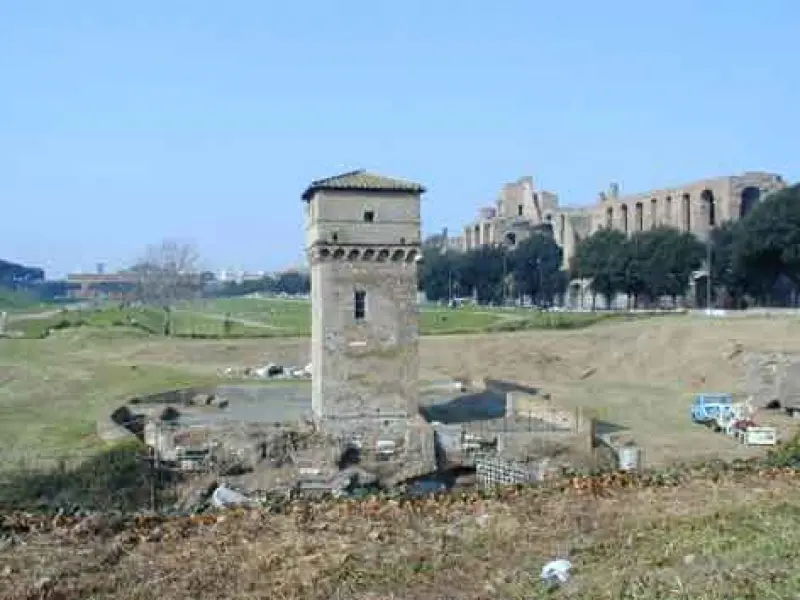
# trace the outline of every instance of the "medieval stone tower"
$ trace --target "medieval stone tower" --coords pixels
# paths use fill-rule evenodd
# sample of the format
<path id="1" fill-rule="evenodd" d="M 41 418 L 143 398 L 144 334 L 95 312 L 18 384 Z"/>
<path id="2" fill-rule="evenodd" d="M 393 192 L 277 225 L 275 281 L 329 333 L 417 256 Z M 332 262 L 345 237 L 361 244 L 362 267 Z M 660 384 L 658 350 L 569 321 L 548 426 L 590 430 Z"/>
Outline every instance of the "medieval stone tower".
<path id="1" fill-rule="evenodd" d="M 306 247 L 311 273 L 312 315 L 312 406 L 315 420 L 326 430 L 356 437 L 369 444 L 407 445 L 409 427 L 418 417 L 419 358 L 418 353 L 419 319 L 416 300 L 418 263 L 420 256 L 420 198 L 425 190 L 421 185 L 376 175 L 360 170 L 313 182 L 303 194 L 306 211 Z"/>

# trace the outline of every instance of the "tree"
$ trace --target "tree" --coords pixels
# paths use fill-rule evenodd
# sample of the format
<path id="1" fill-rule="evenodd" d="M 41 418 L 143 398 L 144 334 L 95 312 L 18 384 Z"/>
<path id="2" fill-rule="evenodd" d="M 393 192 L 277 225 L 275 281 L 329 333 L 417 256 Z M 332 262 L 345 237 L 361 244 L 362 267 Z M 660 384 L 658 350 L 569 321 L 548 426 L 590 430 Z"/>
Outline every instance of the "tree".
<path id="1" fill-rule="evenodd" d="M 290 270 L 279 273 L 274 282 L 275 291 L 291 295 L 297 295 L 308 294 L 310 291 L 310 279 L 307 274 L 294 270 Z"/>
<path id="2" fill-rule="evenodd" d="M 737 222 L 728 221 L 723 223 L 712 230 L 711 235 L 712 254 L 711 269 L 712 282 L 716 287 L 724 289 L 730 299 L 725 304 L 734 307 L 741 307 L 748 288 L 748 283 L 741 270 L 735 265 L 734 247 L 739 234 L 741 221 Z"/>
<path id="3" fill-rule="evenodd" d="M 537 304 L 549 304 L 555 296 L 564 293 L 566 285 L 566 278 L 561 271 L 563 256 L 562 250 L 550 236 L 544 233 L 535 233 L 519 243 L 510 256 L 515 287 L 519 294 L 531 296 Z"/>
<path id="4" fill-rule="evenodd" d="M 430 245 L 423 249 L 423 260 L 420 266 L 418 288 L 425 293 L 427 299 L 434 302 L 450 298 L 451 291 L 456 273 L 456 254 L 436 246 Z"/>
<path id="5" fill-rule="evenodd" d="M 479 304 L 498 303 L 503 300 L 503 282 L 509 271 L 509 266 L 507 250 L 501 246 L 481 246 L 462 255 L 454 265 L 459 284 L 464 291 L 473 291 Z"/>
<path id="6" fill-rule="evenodd" d="M 772 194 L 754 208 L 740 223 L 735 232 L 732 248 L 732 261 L 733 269 L 744 282 L 749 292 L 764 299 L 768 297 L 782 276 L 788 279 L 796 290 L 800 284 L 800 185 L 795 185 Z"/>
<path id="7" fill-rule="evenodd" d="M 198 254 L 192 245 L 171 240 L 164 240 L 160 244 L 147 247 L 143 256 L 130 270 L 137 275 L 137 295 L 139 300 L 149 303 L 158 303 L 167 306 L 175 302 L 193 297 L 202 287 L 202 280 L 198 264 Z"/>
<path id="8" fill-rule="evenodd" d="M 673 298 L 673 303 L 677 303 L 677 297 L 687 294 L 692 273 L 701 267 L 705 254 L 704 244 L 692 234 L 668 227 L 661 227 L 637 234 L 631 239 L 634 247 L 628 250 L 638 256 L 637 275 L 641 284 L 637 293 L 646 293 L 652 301 L 667 295 Z"/>
<path id="9" fill-rule="evenodd" d="M 572 267 L 574 271 L 573 275 L 578 278 L 591 278 L 591 289 L 593 293 L 603 295 L 609 308 L 614 295 L 625 289 L 625 275 L 627 264 L 627 239 L 624 233 L 611 229 L 601 229 L 579 242 L 577 247 Z"/>

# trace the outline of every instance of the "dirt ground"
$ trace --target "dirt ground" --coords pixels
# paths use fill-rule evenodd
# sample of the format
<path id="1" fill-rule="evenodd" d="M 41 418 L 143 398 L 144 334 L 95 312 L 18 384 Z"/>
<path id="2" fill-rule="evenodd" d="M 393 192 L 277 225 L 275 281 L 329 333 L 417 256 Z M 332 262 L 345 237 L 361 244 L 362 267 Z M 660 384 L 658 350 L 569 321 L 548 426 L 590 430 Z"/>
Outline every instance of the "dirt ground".
<path id="1" fill-rule="evenodd" d="M 744 357 L 747 352 L 800 352 L 800 321 L 785 317 L 725 320 L 696 317 L 666 317 L 622 323 L 609 323 L 574 331 L 530 331 L 504 334 L 426 337 L 421 342 L 422 379 L 494 377 L 542 388 L 558 406 L 569 408 L 581 406 L 594 409 L 602 420 L 627 428 L 644 450 L 646 463 L 654 465 L 703 458 L 745 456 L 753 453 L 729 439 L 692 424 L 687 415 L 693 394 L 701 391 L 744 393 Z M 309 357 L 307 338 L 226 342 L 171 341 L 134 343 L 119 349 L 116 359 L 138 363 L 168 364 L 205 372 L 231 365 L 256 364 L 265 360 L 304 365 Z M 762 412 L 757 419 L 789 431 L 796 424 L 773 413 Z"/>

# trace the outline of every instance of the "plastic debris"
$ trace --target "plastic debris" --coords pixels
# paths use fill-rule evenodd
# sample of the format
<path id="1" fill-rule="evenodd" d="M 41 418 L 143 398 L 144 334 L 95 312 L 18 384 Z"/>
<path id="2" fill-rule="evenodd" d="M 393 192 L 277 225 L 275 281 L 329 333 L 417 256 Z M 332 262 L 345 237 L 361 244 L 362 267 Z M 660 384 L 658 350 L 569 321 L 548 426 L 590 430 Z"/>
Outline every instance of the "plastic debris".
<path id="1" fill-rule="evenodd" d="M 546 564 L 543 568 L 541 574 L 541 578 L 547 583 L 552 586 L 557 586 L 566 583 L 570 576 L 570 572 L 572 565 L 570 561 L 563 559 L 557 559 Z"/>
<path id="2" fill-rule="evenodd" d="M 219 485 L 213 492 L 211 498 L 211 504 L 216 508 L 229 508 L 247 506 L 251 504 L 251 500 L 242 494 L 231 489 L 223 485 Z"/>

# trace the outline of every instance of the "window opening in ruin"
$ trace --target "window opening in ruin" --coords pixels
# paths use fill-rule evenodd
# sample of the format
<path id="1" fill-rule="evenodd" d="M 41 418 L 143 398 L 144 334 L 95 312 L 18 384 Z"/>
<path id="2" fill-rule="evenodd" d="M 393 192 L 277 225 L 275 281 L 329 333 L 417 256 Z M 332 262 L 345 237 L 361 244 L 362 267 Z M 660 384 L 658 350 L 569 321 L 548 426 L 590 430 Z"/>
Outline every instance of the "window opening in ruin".
<path id="1" fill-rule="evenodd" d="M 689 194 L 685 194 L 682 196 L 683 228 L 684 231 L 689 232 L 691 231 L 691 198 Z"/>
<path id="2" fill-rule="evenodd" d="M 702 192 L 702 198 L 704 202 L 706 212 L 707 220 L 708 227 L 713 228 L 715 225 L 716 220 L 715 209 L 715 199 L 712 191 L 707 189 Z"/>
<path id="3" fill-rule="evenodd" d="M 364 320 L 366 311 L 366 291 L 362 290 L 356 290 L 354 293 L 354 318 L 357 320 Z"/>
<path id="4" fill-rule="evenodd" d="M 750 186 L 744 189 L 741 194 L 740 213 L 740 218 L 744 218 L 758 203 L 760 199 L 761 193 L 760 189 L 756 187 Z"/>
<path id="5" fill-rule="evenodd" d="M 609 207 L 606 212 L 606 227 L 609 229 L 613 228 L 613 208 Z"/>
<path id="6" fill-rule="evenodd" d="M 658 224 L 657 221 L 657 198 L 652 198 L 651 201 L 651 211 L 650 209 L 651 214 L 650 216 L 651 228 L 656 228 Z"/>
<path id="7" fill-rule="evenodd" d="M 370 223 L 374 222 L 374 211 L 370 210 L 366 210 L 363 214 L 363 218 L 364 222 Z"/>
<path id="8" fill-rule="evenodd" d="M 624 233 L 627 234 L 628 232 L 628 209 L 627 205 L 621 205 L 622 217 L 622 228 Z"/>
<path id="9" fill-rule="evenodd" d="M 338 242 L 338 233 L 333 233 L 332 236 L 332 240 L 334 243 Z"/>
<path id="10" fill-rule="evenodd" d="M 520 204 L 518 206 L 518 216 L 523 216 L 523 206 L 524 205 Z"/>
<path id="11" fill-rule="evenodd" d="M 643 205 L 640 201 L 635 204 L 635 225 L 636 231 L 643 232 Z"/>

